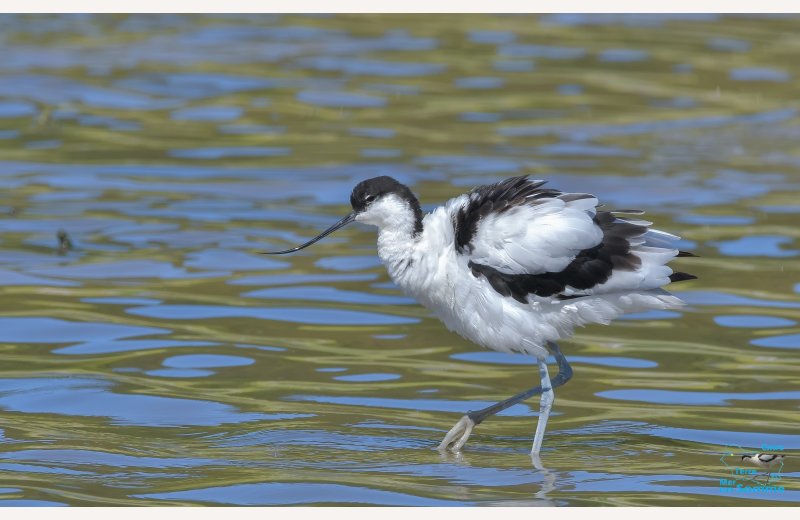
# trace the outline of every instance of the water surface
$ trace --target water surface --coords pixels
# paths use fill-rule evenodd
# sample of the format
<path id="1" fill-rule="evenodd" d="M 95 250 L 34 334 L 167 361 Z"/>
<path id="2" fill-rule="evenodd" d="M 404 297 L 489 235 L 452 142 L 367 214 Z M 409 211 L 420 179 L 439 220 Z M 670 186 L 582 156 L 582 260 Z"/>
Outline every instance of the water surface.
<path id="1" fill-rule="evenodd" d="M 293 15 L 214 15 L 0 16 L 0 505 L 503 505 L 791 505 L 799 499 L 800 350 L 800 169 L 796 16 L 552 15 L 537 16 Z M 583 328 L 561 347 L 574 364 L 575 380 L 558 391 L 538 470 L 528 457 L 538 406 L 535 400 L 520 404 L 479 426 L 461 456 L 441 455 L 433 449 L 461 414 L 537 384 L 533 359 L 484 351 L 454 335 L 392 285 L 375 255 L 375 231 L 354 225 L 299 254 L 274 259 L 256 253 L 301 242 L 345 215 L 352 185 L 371 176 L 390 175 L 412 186 L 426 210 L 478 184 L 520 174 L 548 179 L 555 189 L 596 193 L 610 209 L 644 209 L 659 228 L 682 235 L 681 247 L 700 255 L 676 263 L 700 278 L 674 288 L 689 305 L 681 310 L 635 314 L 612 325 Z M 740 454 L 767 450 L 790 454 L 780 471 L 782 491 L 732 491 L 719 485 L 738 466 Z M 66 231 L 73 248 L 59 247 L 58 231 Z"/>

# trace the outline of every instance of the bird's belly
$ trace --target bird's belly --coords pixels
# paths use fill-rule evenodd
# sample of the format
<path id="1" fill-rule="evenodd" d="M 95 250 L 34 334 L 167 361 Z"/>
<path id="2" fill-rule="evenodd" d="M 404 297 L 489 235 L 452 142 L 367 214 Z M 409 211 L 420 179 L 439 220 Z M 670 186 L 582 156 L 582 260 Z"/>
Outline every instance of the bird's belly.
<path id="1" fill-rule="evenodd" d="M 398 283 L 406 293 L 414 297 L 444 323 L 448 329 L 483 347 L 503 352 L 519 352 L 543 357 L 547 355 L 545 341 L 557 339 L 557 333 L 536 313 L 536 305 L 519 303 L 512 298 L 504 297 L 495 291 L 484 278 L 475 277 L 466 265 L 462 266 L 452 261 L 422 283 Z"/>

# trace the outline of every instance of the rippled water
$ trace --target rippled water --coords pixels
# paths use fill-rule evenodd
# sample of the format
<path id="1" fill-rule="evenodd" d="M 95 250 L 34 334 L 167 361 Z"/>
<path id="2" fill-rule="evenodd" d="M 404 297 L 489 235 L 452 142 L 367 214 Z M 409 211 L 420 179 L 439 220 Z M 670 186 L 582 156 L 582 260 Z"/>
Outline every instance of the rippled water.
<path id="1" fill-rule="evenodd" d="M 373 16 L 2 16 L 0 20 L 0 423 L 0 505 L 317 504 L 428 505 L 783 505 L 800 502 L 800 471 L 792 455 L 800 451 L 800 241 L 800 114 L 797 109 L 798 17 L 721 17 L 713 15 Z M 412 185 L 427 208 L 482 182 L 526 172 L 564 190 L 598 193 L 610 208 L 644 208 L 660 228 L 683 235 L 682 247 L 701 255 L 678 263 L 701 278 L 675 287 L 689 305 L 683 310 L 633 315 L 608 327 L 592 326 L 561 346 L 575 366 L 575 379 L 559 390 L 544 446 L 542 471 L 529 458 L 537 401 L 517 405 L 479 427 L 460 458 L 432 450 L 462 413 L 534 385 L 537 375 L 531 359 L 488 352 L 456 337 L 390 283 L 374 252 L 374 231 L 354 226 L 292 257 L 266 258 L 255 252 L 298 243 L 343 216 L 354 183 L 384 173 Z M 790 454 L 780 471 L 782 491 L 732 491 L 720 485 L 740 465 L 738 454 L 764 449 Z"/>

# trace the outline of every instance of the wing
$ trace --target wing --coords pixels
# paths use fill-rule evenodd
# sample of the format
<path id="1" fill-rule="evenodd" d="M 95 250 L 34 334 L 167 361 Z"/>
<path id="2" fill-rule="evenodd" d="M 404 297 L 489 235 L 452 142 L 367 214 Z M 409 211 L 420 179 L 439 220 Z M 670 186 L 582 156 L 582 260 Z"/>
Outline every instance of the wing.
<path id="1" fill-rule="evenodd" d="M 668 245 L 679 237 L 649 229 L 651 222 L 624 220 L 607 211 L 597 211 L 598 200 L 593 195 L 565 193 L 543 187 L 545 181 L 532 181 L 524 177 L 515 177 L 496 184 L 479 187 L 472 191 L 454 215 L 455 245 L 458 253 L 465 257 L 474 275 L 485 277 L 497 292 L 527 303 L 529 295 L 567 299 L 602 292 L 652 289 L 676 280 L 695 278 L 683 273 L 674 273 L 664 264 L 680 252 Z"/>
<path id="2" fill-rule="evenodd" d="M 537 274 L 562 271 L 582 251 L 598 245 L 602 239 L 603 233 L 593 222 L 598 201 L 595 197 L 585 194 L 565 194 L 553 189 L 543 188 L 545 181 L 532 181 L 524 177 L 516 177 L 498 183 L 477 188 L 470 193 L 466 202 L 455 216 L 456 246 L 458 252 L 467 256 L 474 263 L 491 266 L 503 274 Z"/>

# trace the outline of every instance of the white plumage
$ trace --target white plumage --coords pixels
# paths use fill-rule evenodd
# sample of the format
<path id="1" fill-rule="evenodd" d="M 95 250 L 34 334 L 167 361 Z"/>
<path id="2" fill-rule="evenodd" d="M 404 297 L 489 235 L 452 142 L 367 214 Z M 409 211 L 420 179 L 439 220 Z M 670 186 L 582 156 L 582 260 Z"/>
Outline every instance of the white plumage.
<path id="1" fill-rule="evenodd" d="M 424 215 L 414 194 L 405 186 L 390 177 L 377 177 L 358 184 L 350 197 L 354 212 L 309 242 L 277 254 L 300 250 L 354 220 L 378 226 L 377 253 L 395 284 L 433 312 L 451 330 L 484 347 L 502 352 L 518 352 L 537 356 L 542 385 L 478 412 L 469 412 L 449 431 L 439 448 L 461 449 L 475 426 L 489 416 L 536 393 L 542 393 L 540 415 L 532 453 L 538 455 L 553 397 L 552 387 L 565 383 L 572 376 L 570 367 L 554 342 L 572 335 L 575 327 L 593 323 L 606 324 L 625 313 L 679 307 L 683 302 L 661 288 L 672 281 L 691 279 L 695 276 L 674 272 L 665 264 L 681 253 L 674 244 L 679 237 L 650 228 L 651 222 L 620 218 L 611 212 L 598 210 L 598 200 L 592 195 L 563 193 L 543 186 L 544 182 L 518 177 L 477 188 Z M 561 371 L 550 380 L 545 359 L 549 350 L 555 354 Z"/>

